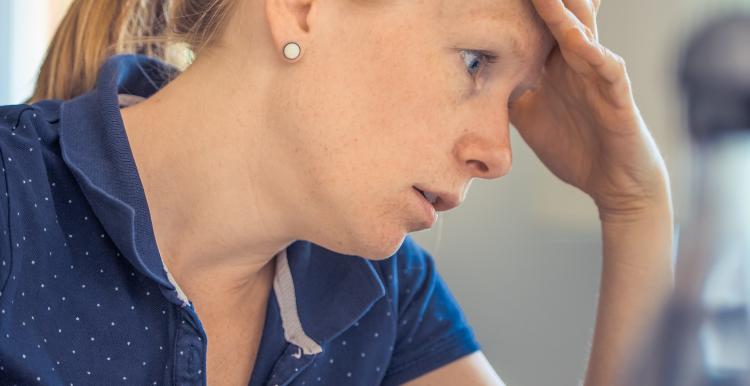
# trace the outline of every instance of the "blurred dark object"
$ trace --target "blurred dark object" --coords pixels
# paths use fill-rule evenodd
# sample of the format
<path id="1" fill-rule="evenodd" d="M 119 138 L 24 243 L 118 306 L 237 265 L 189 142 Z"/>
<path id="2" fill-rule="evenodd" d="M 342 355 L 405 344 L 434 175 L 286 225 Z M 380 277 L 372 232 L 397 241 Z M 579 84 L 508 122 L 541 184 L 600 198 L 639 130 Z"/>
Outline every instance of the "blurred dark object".
<path id="1" fill-rule="evenodd" d="M 628 367 L 628 375 L 623 383 L 629 386 L 729 386 L 750 385 L 750 79 L 750 15 L 733 15 L 712 23 L 701 30 L 689 41 L 680 67 L 680 82 L 687 102 L 686 106 L 693 149 L 692 205 L 690 215 L 683 227 L 679 253 L 676 260 L 674 293 L 664 307 L 663 313 L 641 343 L 642 348 Z"/>
<path id="2" fill-rule="evenodd" d="M 688 98 L 687 104 L 691 133 L 697 142 L 710 141 L 723 135 L 728 131 L 739 129 L 748 130 L 750 126 L 750 15 L 735 15 L 718 21 L 707 26 L 694 37 L 687 49 L 681 65 L 680 74 L 680 82 Z"/>

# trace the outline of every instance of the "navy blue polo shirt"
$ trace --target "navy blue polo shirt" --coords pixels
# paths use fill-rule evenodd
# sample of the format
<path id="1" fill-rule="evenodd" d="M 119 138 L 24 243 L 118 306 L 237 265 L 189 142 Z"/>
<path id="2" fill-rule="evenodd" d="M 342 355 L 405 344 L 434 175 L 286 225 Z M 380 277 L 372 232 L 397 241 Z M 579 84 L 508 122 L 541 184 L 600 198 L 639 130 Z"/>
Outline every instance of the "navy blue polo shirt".
<path id="1" fill-rule="evenodd" d="M 94 90 L 68 101 L 50 100 L 0 107 L 0 231 L 0 385 L 204 385 L 206 352 L 210 345 L 194 308 L 165 269 L 156 244 L 145 195 L 121 119 L 118 95 L 127 94 L 146 98 L 165 84 L 176 71 L 172 66 L 146 56 L 129 54 L 110 57 L 101 67 Z M 265 323 L 250 385 L 398 385 L 480 349 L 461 310 L 435 268 L 433 258 L 408 235 L 398 251 L 385 261 L 371 261 L 355 256 L 339 254 L 303 240 L 297 240 L 275 257 L 276 271 L 268 302 Z"/>

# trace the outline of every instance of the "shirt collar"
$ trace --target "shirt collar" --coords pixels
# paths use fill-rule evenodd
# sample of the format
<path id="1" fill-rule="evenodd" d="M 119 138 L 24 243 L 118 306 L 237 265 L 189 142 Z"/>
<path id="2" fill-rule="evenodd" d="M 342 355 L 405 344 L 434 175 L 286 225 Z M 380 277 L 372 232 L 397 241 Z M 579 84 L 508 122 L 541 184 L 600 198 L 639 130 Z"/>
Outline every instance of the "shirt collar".
<path id="1" fill-rule="evenodd" d="M 160 257 L 154 235 L 144 191 L 130 147 L 119 110 L 118 94 L 130 94 L 147 98 L 177 74 L 177 69 L 159 60 L 136 54 L 121 54 L 110 57 L 100 68 L 94 90 L 61 104 L 60 142 L 62 158 L 72 172 L 84 195 L 109 236 L 128 261 L 140 272 L 173 293 L 177 290 L 170 280 Z M 278 299 L 287 340 L 301 347 L 306 354 L 317 353 L 322 343 L 333 338 L 360 318 L 385 292 L 384 286 L 372 262 L 359 257 L 339 254 L 303 240 L 297 240 L 280 253 L 274 283 L 274 291 Z M 181 304 L 174 294 L 166 296 L 172 301 Z"/>

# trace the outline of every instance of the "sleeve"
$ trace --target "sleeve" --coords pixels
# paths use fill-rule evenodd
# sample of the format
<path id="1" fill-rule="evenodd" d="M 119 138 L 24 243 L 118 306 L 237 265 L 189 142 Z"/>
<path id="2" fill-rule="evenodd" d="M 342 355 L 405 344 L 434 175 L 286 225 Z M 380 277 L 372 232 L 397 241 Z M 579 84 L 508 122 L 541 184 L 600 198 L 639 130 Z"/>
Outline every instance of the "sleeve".
<path id="1" fill-rule="evenodd" d="M 7 188 L 5 154 L 6 137 L 11 132 L 11 121 L 14 117 L 4 106 L 0 106 L 0 165 L 2 168 L 2 173 L 0 173 L 0 268 L 0 297 L 2 297 L 8 279 L 10 275 L 11 265 L 11 261 L 9 219 L 9 196 Z"/>
<path id="2" fill-rule="evenodd" d="M 393 353 L 389 367 L 382 384 L 383 386 L 398 385 L 418 377 L 480 349 L 478 342 L 460 307 L 436 269 L 433 257 L 408 235 L 396 255 L 393 277 L 397 282 L 398 293 L 397 312 L 397 332 Z"/>

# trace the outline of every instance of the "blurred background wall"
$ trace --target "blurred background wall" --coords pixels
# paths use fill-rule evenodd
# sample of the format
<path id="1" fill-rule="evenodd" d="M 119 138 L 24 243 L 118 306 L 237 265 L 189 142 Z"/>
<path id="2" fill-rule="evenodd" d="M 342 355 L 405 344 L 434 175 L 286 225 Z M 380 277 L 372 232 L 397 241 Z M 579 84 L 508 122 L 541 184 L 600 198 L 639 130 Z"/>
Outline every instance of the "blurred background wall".
<path id="1" fill-rule="evenodd" d="M 583 376 L 593 326 L 601 260 L 600 232 L 596 208 L 584 194 L 560 182 L 539 162 L 513 130 L 514 165 L 512 172 L 504 178 L 493 181 L 475 180 L 463 206 L 442 215 L 433 229 L 416 233 L 414 237 L 437 259 L 440 270 L 465 310 L 490 360 L 509 386 L 545 386 L 578 385 Z M 697 27 L 719 14 L 737 10 L 750 11 L 750 0 L 604 0 L 599 17 L 600 38 L 606 45 L 626 59 L 637 102 L 662 152 L 670 170 L 677 223 L 685 217 L 686 189 L 690 158 L 687 153 L 678 95 L 674 86 L 676 60 L 683 40 Z M 34 79 L 47 44 L 70 0 L 0 0 L 0 104 L 18 103 L 30 95 Z"/>
<path id="2" fill-rule="evenodd" d="M 0 0 L 0 104 L 19 103 L 31 95 L 36 76 L 47 46 L 57 25 L 72 0 Z"/>

